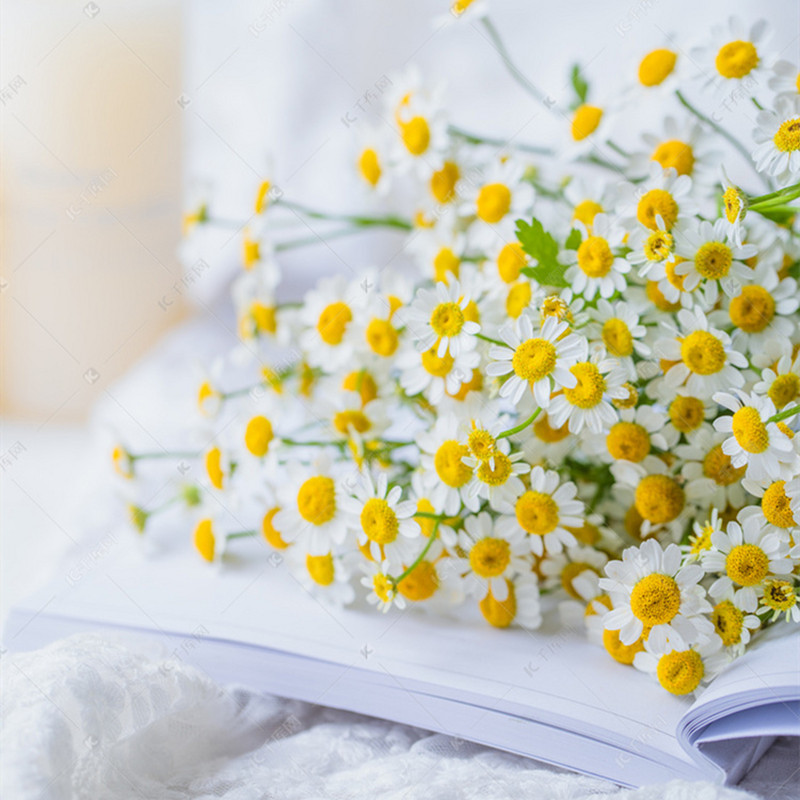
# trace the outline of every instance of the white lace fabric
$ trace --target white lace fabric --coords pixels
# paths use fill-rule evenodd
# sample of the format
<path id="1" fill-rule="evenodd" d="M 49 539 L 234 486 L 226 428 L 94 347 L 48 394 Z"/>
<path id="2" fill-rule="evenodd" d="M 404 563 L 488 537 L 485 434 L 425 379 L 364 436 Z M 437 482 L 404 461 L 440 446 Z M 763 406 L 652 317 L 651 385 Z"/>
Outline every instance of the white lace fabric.
<path id="1" fill-rule="evenodd" d="M 492 800 L 496 798 L 656 800 L 731 800 L 755 796 L 745 792 L 709 784 L 679 782 L 627 791 L 605 781 L 575 775 L 458 739 L 376 719 L 218 685 L 177 658 L 108 636 L 85 634 L 64 639 L 40 651 L 2 657 L 2 797 L 11 800 L 212 800 L 244 800 L 338 798 L 373 800 Z"/>

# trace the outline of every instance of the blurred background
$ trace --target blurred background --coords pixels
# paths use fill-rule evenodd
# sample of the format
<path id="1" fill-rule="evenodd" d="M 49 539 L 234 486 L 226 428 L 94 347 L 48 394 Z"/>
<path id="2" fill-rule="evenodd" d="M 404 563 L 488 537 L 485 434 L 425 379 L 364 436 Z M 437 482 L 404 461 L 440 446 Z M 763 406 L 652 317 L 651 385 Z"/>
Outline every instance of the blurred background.
<path id="1" fill-rule="evenodd" d="M 388 82 L 415 62 L 427 82 L 447 84 L 446 105 L 455 124 L 484 135 L 547 143 L 563 134 L 564 122 L 547 114 L 508 77 L 494 45 L 479 24 L 449 16 L 447 0 L 193 0 L 2 0 L 0 7 L 0 408 L 3 425 L 2 460 L 4 541 L 14 533 L 13 555 L 4 547 L 3 596 L 27 585 L 29 564 L 39 550 L 67 546 L 78 536 L 61 514 L 77 478 L 89 486 L 87 417 L 98 399 L 117 404 L 132 426 L 142 425 L 130 407 L 121 407 L 113 383 L 178 324 L 195 325 L 191 318 L 210 320 L 201 333 L 222 351 L 236 340 L 226 288 L 240 266 L 241 230 L 211 232 L 180 252 L 182 210 L 211 195 L 215 216 L 246 221 L 259 180 L 271 176 L 287 196 L 330 211 L 377 210 L 355 176 L 354 161 L 360 136 L 376 115 Z M 632 71 L 645 51 L 668 44 L 684 54 L 730 14 L 768 17 L 774 34 L 770 49 L 798 62 L 797 0 L 773 0 L 768 4 L 736 0 L 630 0 L 539 2 L 528 0 L 487 0 L 492 18 L 519 66 L 545 92 L 558 100 L 569 96 L 569 66 L 580 60 L 596 95 L 613 99 L 620 70 Z M 387 263 L 398 250 L 396 235 L 383 232 L 288 252 L 281 260 L 290 279 L 283 296 L 297 295 L 320 274 Z M 755 110 L 747 102 L 717 107 L 721 123 L 735 131 L 752 129 Z M 176 360 L 192 358 L 201 329 L 188 327 L 183 351 L 171 350 Z M 178 388 L 162 385 L 153 389 L 152 413 Z M 656 103 L 640 110 L 657 125 L 662 115 Z M 623 129 L 614 135 L 623 146 L 634 141 L 634 134 Z"/>

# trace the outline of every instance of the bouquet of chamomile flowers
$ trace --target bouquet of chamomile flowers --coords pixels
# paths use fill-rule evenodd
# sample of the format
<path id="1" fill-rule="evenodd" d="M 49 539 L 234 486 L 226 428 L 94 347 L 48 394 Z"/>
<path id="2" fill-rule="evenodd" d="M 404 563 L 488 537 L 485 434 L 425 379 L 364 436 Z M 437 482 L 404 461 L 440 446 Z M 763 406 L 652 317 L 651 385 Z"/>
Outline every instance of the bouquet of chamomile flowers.
<path id="1" fill-rule="evenodd" d="M 695 50 L 667 45 L 647 53 L 622 76 L 612 104 L 596 96 L 580 67 L 573 68 L 569 102 L 553 103 L 515 66 L 483 3 L 458 0 L 450 19 L 468 18 L 493 40 L 515 80 L 563 124 L 562 144 L 554 149 L 467 132 L 446 119 L 440 89 L 426 86 L 417 72 L 385 78 L 381 124 L 363 135 L 352 165 L 378 212 L 331 213 L 293 201 L 269 175 L 253 191 L 253 216 L 240 226 L 243 268 L 233 287 L 240 343 L 199 382 L 198 403 L 209 442 L 195 456 L 204 479 L 178 487 L 187 539 L 208 562 L 223 560 L 241 537 L 257 537 L 267 557 L 280 558 L 305 589 L 330 604 L 367 601 L 380 609 L 419 607 L 438 614 L 483 618 L 490 626 L 537 628 L 545 611 L 583 629 L 618 662 L 653 674 L 668 692 L 688 695 L 744 651 L 765 626 L 800 622 L 800 294 L 800 238 L 795 203 L 800 195 L 800 97 L 797 67 L 770 54 L 768 25 L 730 20 Z M 308 241 L 281 241 L 281 219 L 327 225 L 323 239 L 381 228 L 397 242 L 398 255 L 389 266 L 322 280 L 297 303 L 277 303 L 281 251 Z M 752 139 L 735 137 L 710 110 L 731 93 L 752 108 Z M 119 445 L 113 455 L 118 472 L 135 480 L 150 456 Z M 190 237 L 200 228 L 224 224 L 207 200 L 186 216 Z M 146 533 L 158 509 L 130 506 L 135 528 Z M 659 95 L 662 119 L 638 117 L 639 100 Z M 613 138 L 614 124 L 637 132 L 636 147 L 622 147 Z M 386 192 L 409 201 L 385 214 Z"/>

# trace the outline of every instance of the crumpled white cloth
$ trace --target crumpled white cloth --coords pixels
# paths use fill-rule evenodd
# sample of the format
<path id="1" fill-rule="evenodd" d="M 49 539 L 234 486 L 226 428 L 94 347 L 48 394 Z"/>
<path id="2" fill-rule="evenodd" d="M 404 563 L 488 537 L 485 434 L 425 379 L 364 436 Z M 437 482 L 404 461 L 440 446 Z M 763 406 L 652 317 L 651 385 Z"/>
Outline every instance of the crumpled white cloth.
<path id="1" fill-rule="evenodd" d="M 86 634 L 66 638 L 40 651 L 3 656 L 2 665 L 2 793 L 8 800 L 130 800 L 134 798 L 166 800 L 244 800 L 338 798 L 373 800 L 430 800 L 530 798 L 545 800 L 652 800 L 739 800 L 755 795 L 709 784 L 680 782 L 628 791 L 602 781 L 556 770 L 529 760 L 419 729 L 216 684 L 174 656 L 105 636 Z"/>

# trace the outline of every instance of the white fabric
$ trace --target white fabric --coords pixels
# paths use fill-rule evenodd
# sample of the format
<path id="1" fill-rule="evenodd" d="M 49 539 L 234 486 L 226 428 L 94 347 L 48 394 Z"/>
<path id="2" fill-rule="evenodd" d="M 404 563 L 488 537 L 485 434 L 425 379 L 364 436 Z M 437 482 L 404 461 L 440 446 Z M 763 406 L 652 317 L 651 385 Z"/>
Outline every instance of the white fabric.
<path id="1" fill-rule="evenodd" d="M 256 695 L 238 687 L 220 687 L 173 656 L 131 649 L 121 641 L 95 635 L 78 635 L 36 652 L 4 657 L 1 749 L 3 754 L 2 797 L 12 799 L 128 800 L 132 798 L 249 800 L 257 798 L 341 798 L 373 800 L 534 798 L 544 800 L 611 798 L 615 800 L 729 800 L 754 796 L 738 790 L 678 781 L 662 786 L 623 791 L 609 783 L 559 771 L 527 760 L 441 735 L 294 701 Z"/>

